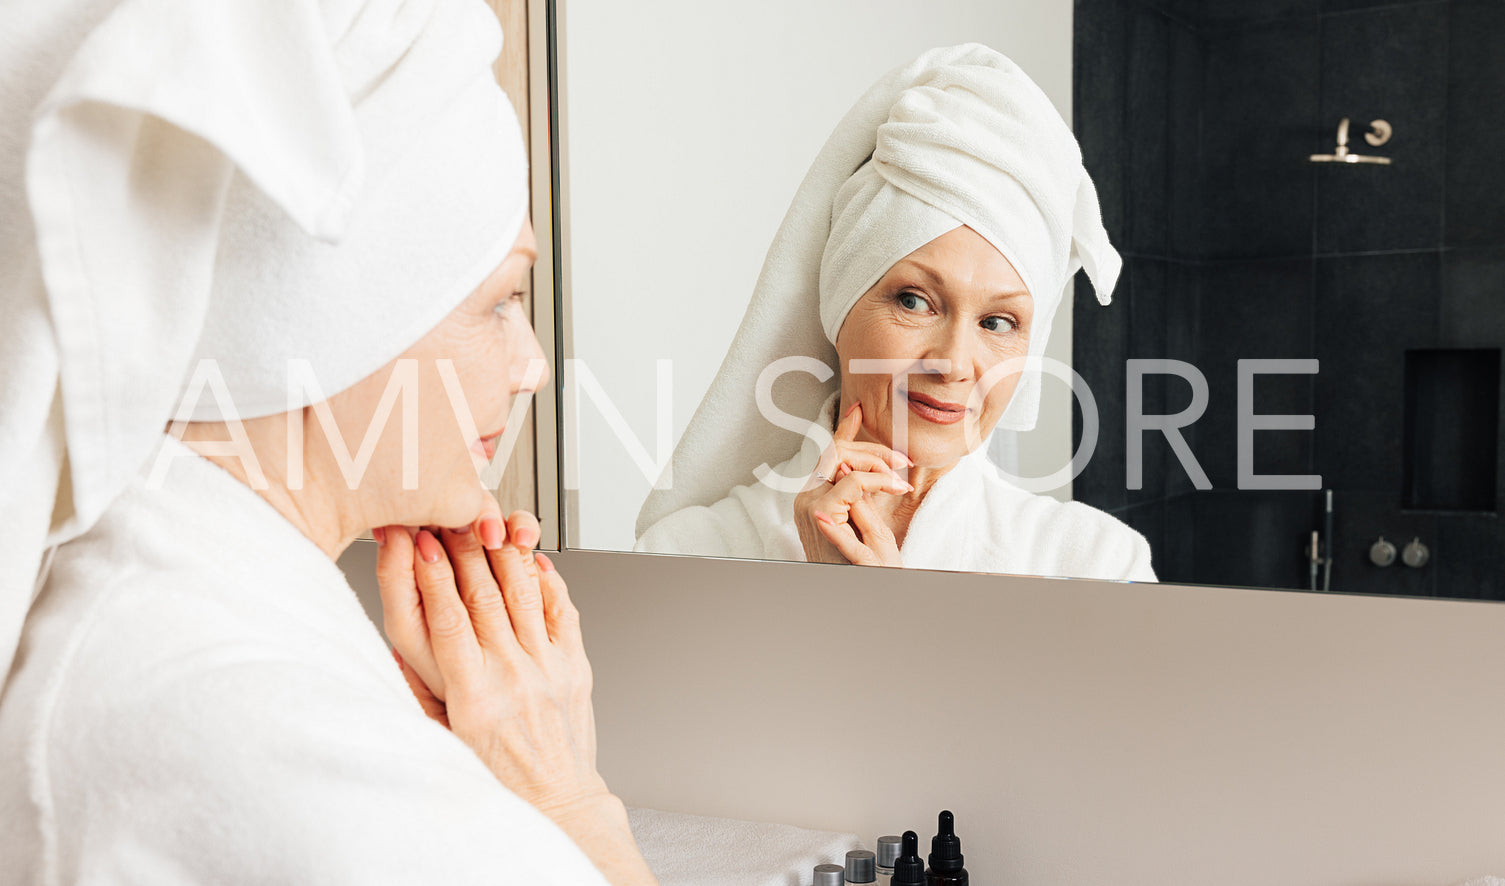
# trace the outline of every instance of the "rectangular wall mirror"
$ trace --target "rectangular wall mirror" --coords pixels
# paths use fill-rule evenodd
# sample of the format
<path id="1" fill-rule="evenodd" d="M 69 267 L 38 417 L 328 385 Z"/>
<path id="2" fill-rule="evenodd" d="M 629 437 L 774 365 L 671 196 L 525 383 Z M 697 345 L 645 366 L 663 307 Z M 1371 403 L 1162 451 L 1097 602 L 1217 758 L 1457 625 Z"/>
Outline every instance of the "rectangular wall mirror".
<path id="1" fill-rule="evenodd" d="M 1505 6 L 1486 0 L 1408 2 L 1113 0 L 923 4 L 889 2 L 767 3 L 753 10 L 678 1 L 559 0 L 550 5 L 554 131 L 563 544 L 571 548 L 796 559 L 889 558 L 922 567 L 1355 593 L 1486 599 L 1505 596 L 1505 527 L 1498 518 L 1500 357 L 1505 341 L 1505 167 L 1497 162 L 1505 118 Z M 1080 272 L 1050 313 L 1048 283 L 1010 302 L 1010 281 L 1049 277 L 1022 255 L 1032 234 L 999 234 L 1020 219 L 1054 219 L 1052 198 L 997 224 L 984 219 L 910 249 L 841 314 L 824 388 L 809 365 L 792 365 L 769 377 L 762 406 L 752 392 L 768 366 L 741 366 L 733 341 L 830 341 L 820 304 L 801 315 L 776 297 L 748 308 L 773 278 L 842 279 L 821 264 L 833 214 L 829 194 L 815 247 L 774 241 L 803 181 L 840 120 L 879 77 L 931 49 L 969 43 L 990 46 L 1030 78 L 1079 143 L 1107 235 L 1123 264 L 1107 306 Z M 916 493 L 890 491 L 863 455 L 820 460 L 821 408 L 835 388 L 866 411 L 848 453 L 919 455 Z M 935 88 L 957 98 L 967 149 L 993 162 L 987 140 L 1007 130 L 1041 133 L 1037 109 L 990 106 L 965 73 Z M 1025 353 L 1040 359 L 1038 419 L 1028 431 L 1010 427 L 1010 399 L 964 401 L 982 370 Z M 914 364 L 893 384 L 841 370 L 841 356 Z M 843 248 L 910 229 L 866 216 L 843 230 Z M 1062 162 L 1036 162 L 1018 147 L 1002 149 L 1009 169 L 1061 179 Z M 776 459 L 761 426 L 720 419 L 755 414 L 789 445 Z M 909 293 L 895 268 L 933 272 Z M 799 473 L 795 486 L 773 488 L 766 469 Z M 747 392 L 742 401 L 701 405 L 727 389 Z M 743 386 L 716 387 L 718 372 L 734 374 Z M 665 472 L 678 445 L 686 470 Z M 935 151 L 935 129 L 914 150 Z"/>

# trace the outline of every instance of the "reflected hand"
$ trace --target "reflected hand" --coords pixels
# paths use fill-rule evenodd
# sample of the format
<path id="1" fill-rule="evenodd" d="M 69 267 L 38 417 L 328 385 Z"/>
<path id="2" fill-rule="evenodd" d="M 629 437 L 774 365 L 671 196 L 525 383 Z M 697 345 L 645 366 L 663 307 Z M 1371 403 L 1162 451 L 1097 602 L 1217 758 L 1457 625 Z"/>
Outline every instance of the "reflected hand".
<path id="1" fill-rule="evenodd" d="M 895 469 L 913 465 L 907 457 L 881 444 L 855 441 L 862 422 L 861 404 L 854 404 L 839 423 L 831 445 L 822 454 L 806 488 L 794 500 L 794 519 L 808 561 L 889 566 L 902 566 L 893 530 L 885 514 L 892 508 L 879 506 L 879 498 L 913 492 L 913 488 L 898 475 Z"/>

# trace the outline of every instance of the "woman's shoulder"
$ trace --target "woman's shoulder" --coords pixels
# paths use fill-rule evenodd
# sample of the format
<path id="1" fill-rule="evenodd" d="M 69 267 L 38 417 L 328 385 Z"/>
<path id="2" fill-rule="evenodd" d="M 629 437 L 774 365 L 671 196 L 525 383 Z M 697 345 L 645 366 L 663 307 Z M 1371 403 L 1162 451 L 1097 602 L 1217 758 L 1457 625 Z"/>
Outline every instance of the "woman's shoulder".
<path id="1" fill-rule="evenodd" d="M 803 481 L 809 469 L 799 472 L 803 460 L 797 455 L 751 483 L 734 487 L 721 499 L 710 504 L 687 507 L 671 513 L 654 524 L 636 540 L 635 551 L 760 559 L 804 560 L 803 552 L 793 520 L 794 483 Z"/>
<path id="2" fill-rule="evenodd" d="M 155 755 L 164 766 L 185 747 L 169 739 L 203 742 L 225 727 L 218 739 L 233 739 L 239 730 L 308 705 L 298 694 L 341 688 L 400 702 L 405 687 L 395 674 L 384 680 L 375 666 L 385 657 L 382 642 L 333 563 L 305 560 L 292 551 L 285 561 L 262 557 L 251 545 L 240 551 L 212 546 L 191 528 L 164 538 L 150 519 L 138 525 L 114 507 L 93 531 L 57 549 L 49 576 L 29 616 L 22 638 L 24 652 L 0 712 L 6 719 L 27 721 L 35 743 L 64 767 L 89 766 L 91 758 L 106 759 L 91 742 L 110 734 L 110 752 Z M 233 742 L 200 744 L 206 752 L 235 747 Z"/>
<path id="3" fill-rule="evenodd" d="M 1028 559 L 1036 564 L 1035 573 L 1084 578 L 1154 581 L 1149 543 L 1142 534 L 1113 514 L 1079 501 L 1058 499 L 1051 495 L 1026 491 L 991 472 L 985 471 L 983 483 L 994 530 L 1006 539 L 1031 546 Z"/>
<path id="4" fill-rule="evenodd" d="M 472 881 L 509 867 L 528 873 L 529 845 L 551 847 L 567 861 L 578 857 L 562 832 L 502 786 L 458 739 L 425 717 L 339 571 L 308 573 L 299 557 L 270 562 L 256 551 L 180 550 L 105 526 L 105 533 L 60 553 L 23 636 L 24 653 L 0 706 L 0 806 L 25 810 L 16 828 L 31 830 L 20 866 L 37 867 L 44 851 L 67 879 L 81 869 L 135 870 L 143 880 L 183 878 L 230 883 L 316 879 L 331 883 Z M 130 537 L 143 544 L 134 558 L 119 544 Z M 563 882 L 542 875 L 530 882 Z"/>

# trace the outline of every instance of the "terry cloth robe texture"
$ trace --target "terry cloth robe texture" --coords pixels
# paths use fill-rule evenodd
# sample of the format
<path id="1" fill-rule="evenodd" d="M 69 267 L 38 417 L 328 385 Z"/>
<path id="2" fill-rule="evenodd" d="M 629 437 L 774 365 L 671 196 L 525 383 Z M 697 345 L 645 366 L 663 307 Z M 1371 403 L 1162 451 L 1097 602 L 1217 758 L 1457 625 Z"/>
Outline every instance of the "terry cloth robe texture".
<path id="1" fill-rule="evenodd" d="M 500 784 L 470 749 L 423 713 L 342 573 L 324 553 L 249 488 L 168 436 L 161 444 L 173 459 L 162 488 L 150 488 L 143 470 L 85 535 L 59 549 L 28 622 L 0 708 L 0 884 L 139 884 L 145 886 L 184 884 L 503 884 L 604 886 L 605 880 L 572 841 L 546 817 Z"/>
<path id="2" fill-rule="evenodd" d="M 1155 582 L 1149 545 L 1142 535 L 1107 513 L 1079 502 L 1066 502 L 1022 490 L 1004 478 L 982 448 L 967 455 L 937 481 L 914 516 L 899 553 L 904 566 L 912 568 Z M 660 520 L 639 538 L 635 549 L 645 552 L 799 561 L 806 560 L 794 520 L 794 492 L 779 491 L 761 482 L 734 487 L 726 497 L 708 506 L 686 507 Z M 787 478 L 807 477 L 815 469 L 821 451 L 809 434 L 797 454 L 776 467 L 775 474 Z M 824 403 L 819 420 L 826 428 L 834 425 L 834 395 Z"/>

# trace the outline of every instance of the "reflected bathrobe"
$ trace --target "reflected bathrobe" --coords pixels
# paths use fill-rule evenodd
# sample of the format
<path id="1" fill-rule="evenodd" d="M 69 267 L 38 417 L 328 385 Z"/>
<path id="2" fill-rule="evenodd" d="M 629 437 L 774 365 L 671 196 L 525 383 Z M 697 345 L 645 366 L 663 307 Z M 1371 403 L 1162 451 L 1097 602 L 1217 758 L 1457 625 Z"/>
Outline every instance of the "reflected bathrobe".
<path id="1" fill-rule="evenodd" d="M 168 437 L 163 440 L 174 460 L 161 489 L 139 476 L 86 535 L 61 547 L 25 626 L 18 658 L 0 700 L 0 884 L 87 883 L 152 884 L 606 884 L 589 860 L 550 820 L 503 787 L 466 745 L 424 715 L 337 565 L 268 504 L 224 471 Z"/>
<path id="2" fill-rule="evenodd" d="M 913 517 L 900 552 L 904 567 L 913 568 L 1118 580 L 1155 581 L 1149 545 L 1143 536 L 1113 516 L 1085 504 L 1027 492 L 1008 482 L 987 457 L 985 445 L 962 459 L 936 482 Z M 637 540 L 636 549 L 647 552 L 798 561 L 806 559 L 794 520 L 794 492 L 780 492 L 763 483 L 735 486 L 726 497 L 708 506 L 692 506 L 675 511 L 649 527 Z M 821 451 L 807 434 L 798 453 L 775 468 L 780 477 L 801 478 L 812 474 Z M 833 428 L 836 395 L 827 398 L 817 421 Z"/>

